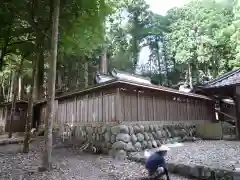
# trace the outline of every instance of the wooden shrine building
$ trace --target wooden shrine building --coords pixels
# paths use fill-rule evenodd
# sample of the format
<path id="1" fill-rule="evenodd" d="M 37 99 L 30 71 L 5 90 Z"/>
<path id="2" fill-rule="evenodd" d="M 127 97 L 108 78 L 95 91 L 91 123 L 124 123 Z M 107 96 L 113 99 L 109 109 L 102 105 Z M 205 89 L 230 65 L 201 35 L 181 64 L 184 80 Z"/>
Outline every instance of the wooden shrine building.
<path id="1" fill-rule="evenodd" d="M 229 72 L 221 76 L 199 86 L 193 92 L 198 93 L 209 96 L 216 100 L 219 104 L 220 120 L 222 120 L 227 117 L 233 120 L 236 126 L 237 136 L 239 140 L 240 138 L 240 69 L 238 69 Z"/>

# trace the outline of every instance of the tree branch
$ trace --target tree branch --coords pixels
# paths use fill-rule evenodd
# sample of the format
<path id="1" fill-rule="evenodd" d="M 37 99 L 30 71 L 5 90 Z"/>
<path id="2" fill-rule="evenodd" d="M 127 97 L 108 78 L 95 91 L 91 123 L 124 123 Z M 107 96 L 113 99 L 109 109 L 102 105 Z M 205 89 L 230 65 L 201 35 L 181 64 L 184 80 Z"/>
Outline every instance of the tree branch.
<path id="1" fill-rule="evenodd" d="M 28 42 L 35 41 L 35 38 L 32 39 L 24 40 L 11 43 L 6 46 L 10 46 L 23 43 Z"/>

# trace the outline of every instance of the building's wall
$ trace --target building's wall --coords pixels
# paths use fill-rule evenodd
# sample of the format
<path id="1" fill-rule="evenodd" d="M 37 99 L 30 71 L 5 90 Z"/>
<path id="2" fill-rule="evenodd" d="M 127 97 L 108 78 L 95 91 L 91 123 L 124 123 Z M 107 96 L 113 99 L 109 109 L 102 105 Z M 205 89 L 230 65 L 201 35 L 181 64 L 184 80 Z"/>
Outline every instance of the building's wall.
<path id="1" fill-rule="evenodd" d="M 174 95 L 169 93 L 161 94 L 159 93 L 129 90 L 125 89 L 120 91 L 121 99 L 121 107 L 122 121 L 155 121 L 153 122 L 165 121 L 169 122 L 170 121 L 182 122 L 193 121 L 200 121 L 200 123 L 206 121 L 212 121 L 214 117 L 214 106 L 213 102 L 209 101 L 210 100 L 199 99 L 181 95 Z"/>
<path id="2" fill-rule="evenodd" d="M 0 107 L 0 134 L 3 134 L 5 131 L 6 119 L 7 115 L 6 117 L 7 113 L 7 110 L 5 106 L 1 106 L 3 107 Z"/>
<path id="3" fill-rule="evenodd" d="M 27 111 L 27 103 L 23 103 L 25 104 L 18 103 L 17 105 L 16 103 L 16 112 L 14 114 L 12 124 L 12 132 L 24 132 L 25 130 L 26 119 Z M 7 112 L 5 128 L 5 132 L 8 132 L 9 130 L 9 126 L 11 115 L 11 106 L 7 106 Z"/>
<path id="4" fill-rule="evenodd" d="M 123 87 L 115 87 L 107 89 L 89 92 L 88 94 L 75 96 L 67 99 L 61 99 L 57 100 L 55 105 L 56 111 L 54 122 L 54 131 L 59 136 L 67 131 L 67 125 L 73 125 L 74 140 L 80 140 L 87 139 L 97 146 L 104 150 L 115 149 L 120 149 L 126 151 L 135 151 L 147 148 L 159 146 L 160 144 L 171 141 L 177 141 L 187 137 L 191 137 L 195 136 L 195 129 L 196 125 L 212 121 L 214 116 L 213 105 L 213 101 L 186 96 L 159 92 L 137 90 L 133 88 Z M 41 112 L 41 123 L 46 119 L 46 105 L 42 105 Z"/>
<path id="5" fill-rule="evenodd" d="M 55 100 L 55 105 L 56 111 L 54 121 L 54 127 L 60 127 L 63 131 L 63 127 L 67 124 L 79 125 L 91 123 L 105 123 L 116 122 L 116 89 L 112 89 L 108 91 L 92 92 L 83 96 L 79 95 L 66 99 Z M 40 120 L 43 125 L 46 118 L 46 103 L 40 106 Z"/>

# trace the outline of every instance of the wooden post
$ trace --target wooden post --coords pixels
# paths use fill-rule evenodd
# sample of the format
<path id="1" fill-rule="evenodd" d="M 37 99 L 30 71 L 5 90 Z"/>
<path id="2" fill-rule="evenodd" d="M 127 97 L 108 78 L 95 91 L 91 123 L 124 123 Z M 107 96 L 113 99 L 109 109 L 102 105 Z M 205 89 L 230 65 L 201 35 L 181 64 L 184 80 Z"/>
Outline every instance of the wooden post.
<path id="1" fill-rule="evenodd" d="M 122 112 L 123 114 L 122 109 L 121 99 L 120 92 L 120 88 L 117 88 L 116 98 L 117 96 L 116 101 L 115 108 L 116 106 L 116 113 L 115 111 L 116 115 L 116 121 L 121 123 L 123 120 Z"/>
<path id="2" fill-rule="evenodd" d="M 235 96 L 236 112 L 236 119 L 237 117 L 236 122 L 236 131 L 237 139 L 240 140 L 240 85 L 237 85 L 235 89 Z"/>
<path id="3" fill-rule="evenodd" d="M 223 110 L 223 106 L 224 104 L 220 99 L 219 104 L 219 108 L 220 112 L 225 112 Z M 224 121 L 225 118 L 223 114 L 222 113 L 218 113 L 219 122 L 220 121 Z"/>

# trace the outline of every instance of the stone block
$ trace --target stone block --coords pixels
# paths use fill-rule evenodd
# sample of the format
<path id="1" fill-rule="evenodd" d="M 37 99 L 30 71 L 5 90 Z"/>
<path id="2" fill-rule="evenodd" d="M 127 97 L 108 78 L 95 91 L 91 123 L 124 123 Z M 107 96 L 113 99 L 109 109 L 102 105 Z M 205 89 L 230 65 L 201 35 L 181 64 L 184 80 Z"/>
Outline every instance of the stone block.
<path id="1" fill-rule="evenodd" d="M 141 133 L 137 133 L 136 135 L 139 142 L 145 141 L 144 140 L 144 135 Z"/>
<path id="2" fill-rule="evenodd" d="M 134 146 L 133 146 L 132 142 L 129 142 L 129 144 L 128 142 L 125 150 L 128 152 L 134 152 L 135 150 Z"/>
<path id="3" fill-rule="evenodd" d="M 133 126 L 133 129 L 135 134 L 140 133 L 142 132 L 141 128 L 137 125 Z"/>
<path id="4" fill-rule="evenodd" d="M 136 135 L 134 134 L 132 135 L 131 136 L 131 140 L 134 145 L 137 141 L 138 140 Z"/>
<path id="5" fill-rule="evenodd" d="M 142 150 L 142 146 L 140 142 L 136 142 L 134 145 L 136 151 L 141 151 Z"/>
<path id="6" fill-rule="evenodd" d="M 122 150 L 127 148 L 127 144 L 125 142 L 121 141 L 119 141 L 115 142 L 112 146 L 112 149 L 117 150 Z"/>
<path id="7" fill-rule="evenodd" d="M 131 138 L 129 134 L 127 134 L 119 133 L 118 135 L 117 133 L 116 140 L 117 141 L 122 141 L 127 143 L 131 141 Z"/>
<path id="8" fill-rule="evenodd" d="M 143 134 L 144 136 L 145 141 L 146 140 L 150 140 L 150 138 L 147 132 L 144 132 Z"/>

